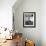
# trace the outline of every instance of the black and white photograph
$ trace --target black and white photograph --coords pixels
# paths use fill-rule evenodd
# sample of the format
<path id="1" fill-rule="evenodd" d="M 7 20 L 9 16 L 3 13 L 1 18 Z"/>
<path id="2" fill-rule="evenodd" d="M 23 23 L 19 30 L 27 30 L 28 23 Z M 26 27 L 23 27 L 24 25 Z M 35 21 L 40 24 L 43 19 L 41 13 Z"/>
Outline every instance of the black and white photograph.
<path id="1" fill-rule="evenodd" d="M 36 12 L 24 12 L 23 15 L 23 27 L 35 27 L 36 25 Z"/>

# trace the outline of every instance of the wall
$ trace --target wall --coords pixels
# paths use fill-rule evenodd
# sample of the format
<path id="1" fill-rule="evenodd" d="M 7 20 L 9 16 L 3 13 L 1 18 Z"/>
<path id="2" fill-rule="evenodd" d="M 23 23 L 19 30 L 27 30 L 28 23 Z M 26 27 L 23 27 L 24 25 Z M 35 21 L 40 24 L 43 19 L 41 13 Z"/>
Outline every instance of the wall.
<path id="1" fill-rule="evenodd" d="M 15 26 L 15 30 L 18 30 L 18 32 L 22 32 L 23 34 L 24 39 L 27 39 L 25 38 L 29 39 L 34 40 L 36 45 L 37 46 L 41 46 L 41 32 L 40 23 L 41 25 L 40 21 L 41 13 L 40 14 L 41 10 L 41 0 L 23 0 L 17 8 L 16 7 L 16 5 L 14 5 L 15 7 L 13 7 L 14 16 L 15 22 L 14 21 Z M 36 12 L 36 28 L 23 28 L 23 12 Z"/>
<path id="2" fill-rule="evenodd" d="M 42 46 L 46 46 L 46 0 L 42 0 L 41 3 L 41 23 L 40 21 L 41 25 L 41 36 L 42 40 L 41 38 L 42 42 Z"/>
<path id="3" fill-rule="evenodd" d="M 12 29 L 12 8 L 13 4 L 17 1 L 15 0 L 0 0 L 0 27 L 6 27 L 10 29 Z"/>
<path id="4" fill-rule="evenodd" d="M 45 35 L 46 35 L 46 0 L 41 0 L 41 17 L 40 17 L 39 10 L 38 9 L 40 8 L 40 0 L 29 0 L 29 1 L 28 0 L 27 1 L 26 0 L 25 1 L 23 0 L 23 2 L 21 2 L 21 5 L 18 6 L 18 7 L 15 6 L 16 5 L 16 0 L 0 0 L 0 26 L 3 26 L 4 27 L 12 28 L 12 7 L 15 2 L 15 5 L 14 5 L 15 7 L 13 8 L 14 9 L 14 12 L 16 16 L 15 16 L 15 28 L 16 28 L 16 30 L 17 30 L 23 33 L 25 38 L 27 37 L 26 32 L 28 34 L 28 37 L 30 35 L 31 37 L 29 37 L 29 39 L 34 39 L 36 42 L 37 45 L 39 44 L 39 42 L 37 42 L 39 38 L 40 39 L 40 34 L 39 33 L 40 33 L 40 31 L 41 31 L 41 40 L 42 40 L 42 46 L 46 46 L 46 36 Z M 37 12 L 37 16 L 36 16 L 37 18 L 36 19 L 37 19 L 36 24 L 38 24 L 36 25 L 36 28 L 23 28 L 23 11 L 36 11 Z M 41 24 L 38 23 L 40 22 Z M 41 28 L 39 26 L 41 26 Z M 30 6 L 28 7 L 28 6 Z M 20 8 L 20 7 L 22 7 Z M 19 12 L 17 13 L 17 12 Z M 17 15 L 17 14 L 19 14 Z M 19 1 L 18 1 L 19 2 Z M 25 3 L 26 2 L 26 3 Z M 20 6 L 20 7 L 19 6 Z M 34 9 L 33 9 L 34 8 Z M 40 20 L 39 20 L 40 19 Z M 41 29 L 41 30 L 40 30 Z M 36 33 L 36 34 L 35 34 Z M 38 35 L 37 35 L 38 34 Z"/>

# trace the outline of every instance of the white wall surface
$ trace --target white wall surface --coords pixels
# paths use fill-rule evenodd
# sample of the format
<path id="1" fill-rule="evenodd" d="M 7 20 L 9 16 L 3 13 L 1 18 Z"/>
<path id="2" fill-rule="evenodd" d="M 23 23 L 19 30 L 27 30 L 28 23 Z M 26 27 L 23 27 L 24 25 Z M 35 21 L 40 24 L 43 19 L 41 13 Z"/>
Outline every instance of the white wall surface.
<path id="1" fill-rule="evenodd" d="M 42 46 L 46 46 L 46 0 L 42 0 L 41 5 L 41 34 L 42 42 Z"/>
<path id="2" fill-rule="evenodd" d="M 42 24 L 40 23 L 41 21 L 40 20 L 41 19 L 41 0 L 23 0 L 22 3 L 20 3 L 20 5 L 17 8 L 14 8 L 14 11 L 13 12 L 14 12 L 14 19 L 15 19 L 15 22 L 14 23 L 15 23 L 15 29 L 18 30 L 18 32 L 22 32 L 23 33 L 23 36 L 26 39 L 27 38 L 27 39 L 30 39 L 35 41 L 36 46 L 41 46 L 41 28 L 40 28 L 40 24 Z M 23 28 L 23 12 L 36 12 L 36 28 Z M 16 5 L 14 5 L 16 7 Z M 17 9 L 15 10 L 15 9 Z"/>
<path id="3" fill-rule="evenodd" d="M 16 1 L 17 0 L 0 0 L 0 27 L 8 27 L 6 28 L 12 29 L 12 7 Z"/>
<path id="4" fill-rule="evenodd" d="M 24 0 L 19 4 L 22 4 L 18 6 L 17 4 L 18 7 L 16 9 L 16 5 L 14 5 L 13 10 L 15 16 L 14 20 L 15 18 L 15 29 L 19 31 L 17 32 L 22 32 L 23 33 L 25 38 L 27 37 L 29 39 L 33 39 L 35 42 L 36 46 L 46 46 L 46 0 Z M 34 11 L 36 12 L 36 28 L 23 28 L 23 12 L 26 11 L 31 11 L 29 12 Z"/>
<path id="5" fill-rule="evenodd" d="M 15 14 L 15 28 L 16 28 L 16 30 L 18 30 L 19 32 L 22 32 L 24 35 L 25 38 L 27 37 L 28 39 L 33 39 L 36 43 L 35 43 L 37 46 L 40 46 L 39 44 L 41 44 L 42 41 L 42 46 L 46 46 L 46 0 L 41 0 L 41 3 L 40 0 L 23 0 L 23 3 L 21 3 L 21 5 L 18 6 L 18 7 L 14 13 Z M 12 28 L 12 7 L 16 1 L 16 0 L 0 0 L 0 28 L 2 25 L 3 27 L 7 27 L 11 29 Z M 31 12 L 31 11 L 35 11 L 36 12 L 36 28 L 23 28 L 23 13 L 24 11 L 30 11 Z M 40 13 L 40 11 L 42 12 Z M 40 5 L 41 4 L 41 5 Z M 15 8 L 15 7 L 14 7 Z M 41 36 L 40 36 L 41 35 Z M 40 37 L 41 37 L 41 38 Z M 41 40 L 40 40 L 41 39 Z"/>

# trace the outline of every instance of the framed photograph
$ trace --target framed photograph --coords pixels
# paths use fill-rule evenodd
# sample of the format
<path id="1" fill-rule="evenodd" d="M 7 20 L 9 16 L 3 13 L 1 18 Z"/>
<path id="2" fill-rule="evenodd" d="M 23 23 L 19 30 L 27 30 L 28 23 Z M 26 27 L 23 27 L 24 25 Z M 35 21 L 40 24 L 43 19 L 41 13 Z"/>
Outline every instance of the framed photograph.
<path id="1" fill-rule="evenodd" d="M 32 27 L 30 28 L 36 27 L 36 12 L 24 12 L 23 15 L 23 27 Z"/>

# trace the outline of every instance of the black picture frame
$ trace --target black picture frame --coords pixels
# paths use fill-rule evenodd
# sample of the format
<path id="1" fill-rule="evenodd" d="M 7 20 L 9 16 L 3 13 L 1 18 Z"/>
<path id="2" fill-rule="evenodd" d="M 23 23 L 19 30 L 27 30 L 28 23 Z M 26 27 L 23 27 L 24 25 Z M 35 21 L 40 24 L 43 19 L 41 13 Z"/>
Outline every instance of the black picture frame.
<path id="1" fill-rule="evenodd" d="M 36 12 L 23 12 L 23 27 L 28 27 L 35 28 L 36 26 Z"/>

